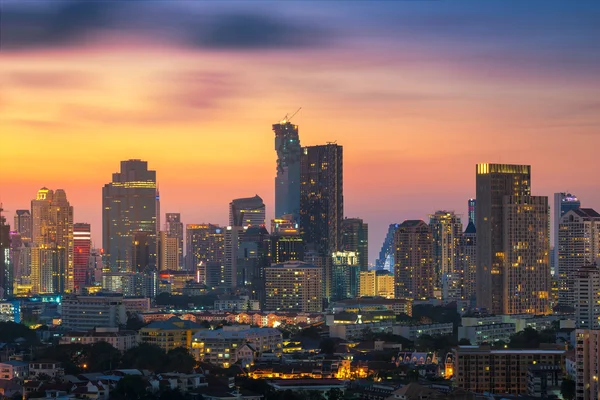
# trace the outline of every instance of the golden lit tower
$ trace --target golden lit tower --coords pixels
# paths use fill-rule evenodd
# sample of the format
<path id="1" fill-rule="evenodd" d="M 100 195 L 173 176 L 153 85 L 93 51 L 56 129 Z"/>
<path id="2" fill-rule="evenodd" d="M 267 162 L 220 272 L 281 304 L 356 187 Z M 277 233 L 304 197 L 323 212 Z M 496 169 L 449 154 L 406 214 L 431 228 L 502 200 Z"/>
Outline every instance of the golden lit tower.
<path id="1" fill-rule="evenodd" d="M 505 257 L 504 250 L 504 215 L 503 200 L 505 196 L 512 196 L 517 200 L 522 197 L 531 195 L 530 179 L 531 175 L 531 167 L 527 165 L 489 164 L 476 165 L 476 206 L 477 258 L 476 289 L 477 307 L 495 314 L 502 314 L 504 302 L 503 298 L 504 290 L 503 269 Z"/>

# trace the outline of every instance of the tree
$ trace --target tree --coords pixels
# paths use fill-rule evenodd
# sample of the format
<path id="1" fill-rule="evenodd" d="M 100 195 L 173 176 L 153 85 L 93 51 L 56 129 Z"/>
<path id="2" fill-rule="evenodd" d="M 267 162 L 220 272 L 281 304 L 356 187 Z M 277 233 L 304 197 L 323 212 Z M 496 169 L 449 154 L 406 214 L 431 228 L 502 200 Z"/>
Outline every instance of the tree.
<path id="1" fill-rule="evenodd" d="M 471 343 L 469 339 L 465 338 L 461 338 L 458 342 L 458 345 L 471 345 Z"/>
<path id="2" fill-rule="evenodd" d="M 187 349 L 182 347 L 178 347 L 169 351 L 167 354 L 167 361 L 166 372 L 176 372 L 189 373 L 196 366 L 196 362 L 195 358 L 191 355 Z"/>
<path id="3" fill-rule="evenodd" d="M 146 343 L 142 343 L 137 346 L 128 350 L 123 354 L 122 361 L 122 366 L 125 368 L 146 369 L 155 372 L 163 371 L 168 362 L 167 356 L 164 352 L 164 350 L 157 346 Z"/>
<path id="4" fill-rule="evenodd" d="M 174 389 L 167 389 L 163 391 L 162 391 L 158 397 L 158 400 L 185 400 L 185 396 L 177 389 L 173 390 Z"/>
<path id="5" fill-rule="evenodd" d="M 146 383 L 143 377 L 138 375 L 128 375 L 120 379 L 115 388 L 110 394 L 110 398 L 114 400 L 139 400 L 149 398 Z"/>
<path id="6" fill-rule="evenodd" d="M 342 391 L 341 390 L 336 388 L 332 388 L 326 393 L 327 400 L 342 400 L 344 399 L 344 395 Z"/>
<path id="7" fill-rule="evenodd" d="M 561 384 L 561 393 L 563 397 L 563 399 L 568 400 L 572 400 L 575 398 L 576 390 L 576 385 L 575 381 L 569 378 L 565 377 L 564 377 Z"/>
<path id="8" fill-rule="evenodd" d="M 146 324 L 136 313 L 132 313 L 128 312 L 128 316 L 127 321 L 125 327 L 126 330 L 129 330 L 138 331 L 145 326 L 146 326 Z"/>
<path id="9" fill-rule="evenodd" d="M 0 342 L 7 343 L 12 343 L 17 339 L 22 338 L 26 340 L 28 344 L 33 344 L 37 343 L 37 336 L 34 330 L 28 328 L 27 326 L 13 322 L 7 321 L 9 322 L 0 322 Z"/>
<path id="10" fill-rule="evenodd" d="M 118 368 L 121 359 L 121 355 L 119 351 L 110 344 L 106 342 L 99 342 L 86 346 L 83 353 L 86 355 L 84 363 L 80 365 L 85 371 L 100 372 Z"/>
<path id="11" fill-rule="evenodd" d="M 335 351 L 336 343 L 332 338 L 325 338 L 320 342 L 320 346 L 321 352 L 322 353 L 330 355 L 333 355 Z"/>

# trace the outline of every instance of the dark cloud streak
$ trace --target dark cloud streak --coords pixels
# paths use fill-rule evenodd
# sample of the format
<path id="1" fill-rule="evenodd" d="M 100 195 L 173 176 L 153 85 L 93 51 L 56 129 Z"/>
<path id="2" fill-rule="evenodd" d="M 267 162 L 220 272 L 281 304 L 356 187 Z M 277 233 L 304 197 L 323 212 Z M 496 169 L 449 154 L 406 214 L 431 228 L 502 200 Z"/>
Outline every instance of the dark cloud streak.
<path id="1" fill-rule="evenodd" d="M 104 31 L 131 32 L 142 37 L 171 40 L 177 44 L 201 49 L 226 50 L 263 50 L 310 47 L 323 45 L 330 33 L 312 23 L 302 25 L 291 19 L 279 16 L 275 18 L 257 11 L 214 11 L 195 14 L 176 7 L 177 3 L 168 5 L 142 1 L 121 1 L 69 0 L 48 4 L 21 4 L 10 2 L 2 5 L 0 19 L 0 49 L 5 50 L 25 50 L 51 48 L 77 45 L 102 35 Z"/>

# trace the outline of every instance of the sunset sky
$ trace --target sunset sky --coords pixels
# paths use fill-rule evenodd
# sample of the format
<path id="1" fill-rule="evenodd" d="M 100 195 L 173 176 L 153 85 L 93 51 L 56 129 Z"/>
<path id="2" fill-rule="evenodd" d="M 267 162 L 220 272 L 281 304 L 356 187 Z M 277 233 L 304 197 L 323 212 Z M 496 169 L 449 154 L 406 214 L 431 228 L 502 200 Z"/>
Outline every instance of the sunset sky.
<path id="1" fill-rule="evenodd" d="M 389 223 L 425 218 L 438 209 L 454 210 L 466 217 L 467 198 L 475 196 L 475 164 L 479 162 L 531 163 L 533 195 L 545 195 L 568 190 L 579 197 L 584 207 L 600 208 L 600 1 L 407 1 L 391 2 L 327 1 L 323 2 L 95 1 L 40 2 L 0 0 L 0 198 L 11 226 L 15 210 L 28 208 L 39 187 L 64 188 L 75 211 L 75 222 L 91 222 L 96 247 L 101 245 L 101 188 L 119 168 L 119 160 L 141 158 L 157 171 L 163 212 L 181 212 L 183 223 L 227 223 L 228 204 L 232 198 L 259 195 L 266 201 L 268 219 L 273 217 L 275 162 L 273 123 L 302 106 L 292 122 L 298 124 L 302 146 L 336 141 L 344 147 L 345 216 L 363 218 L 370 226 L 370 261 L 376 258 Z"/>

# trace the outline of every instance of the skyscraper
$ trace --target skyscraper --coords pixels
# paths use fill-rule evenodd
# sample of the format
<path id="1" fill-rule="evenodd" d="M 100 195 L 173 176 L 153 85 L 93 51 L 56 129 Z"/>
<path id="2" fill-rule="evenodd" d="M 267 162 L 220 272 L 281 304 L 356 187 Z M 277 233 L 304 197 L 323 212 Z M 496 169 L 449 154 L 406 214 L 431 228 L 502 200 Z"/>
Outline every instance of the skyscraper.
<path id="1" fill-rule="evenodd" d="M 6 298 L 8 296 L 12 295 L 12 285 L 13 281 L 12 276 L 11 256 L 10 235 L 10 226 L 6 222 L 5 218 L 0 214 L 0 299 Z"/>
<path id="2" fill-rule="evenodd" d="M 359 292 L 359 284 L 360 280 L 359 276 L 360 272 L 360 266 L 358 263 L 358 257 L 357 253 L 350 251 L 339 251 L 332 254 L 333 261 L 332 270 L 331 301 L 337 301 L 349 298 L 354 298 L 358 296 Z"/>
<path id="3" fill-rule="evenodd" d="M 275 133 L 275 149 L 277 153 L 277 174 L 275 180 L 275 217 L 279 218 L 286 214 L 290 214 L 295 222 L 298 222 L 300 210 L 300 165 L 301 149 L 297 126 L 284 119 L 280 123 L 272 125 Z"/>
<path id="4" fill-rule="evenodd" d="M 562 192 L 554 194 L 553 213 L 553 228 L 552 232 L 553 238 L 553 262 L 552 267 L 554 275 L 558 272 L 559 258 L 559 226 L 562 217 L 567 212 L 571 210 L 580 208 L 581 204 L 577 197 L 569 193 Z"/>
<path id="5" fill-rule="evenodd" d="M 446 301 L 455 301 L 460 299 L 462 294 L 461 292 L 463 276 L 460 261 L 460 242 L 462 234 L 462 223 L 460 219 L 454 212 L 448 211 L 438 211 L 430 216 L 430 221 L 429 225 L 432 233 L 433 243 L 433 263 L 436 276 L 436 288 L 441 290 L 442 299 Z"/>
<path id="6" fill-rule="evenodd" d="M 300 235 L 298 224 L 294 223 L 290 214 L 283 217 L 283 218 L 272 220 L 271 249 L 270 247 L 271 263 L 279 264 L 290 261 L 304 261 L 304 244 Z"/>
<path id="7" fill-rule="evenodd" d="M 246 287 L 249 291 L 252 299 L 258 300 L 264 305 L 264 269 L 271 265 L 270 248 L 270 236 L 267 230 L 264 226 L 251 226 L 239 231 L 237 247 L 236 273 L 237 287 Z"/>
<path id="8" fill-rule="evenodd" d="M 62 293 L 67 290 L 72 291 L 74 287 L 73 272 L 73 209 L 68 202 L 65 191 L 60 188 L 54 192 L 46 188 L 42 188 L 38 192 L 36 198 L 31 202 L 32 212 L 32 235 L 33 239 L 31 277 L 32 290 L 33 294 L 44 293 Z"/>
<path id="9" fill-rule="evenodd" d="M 394 257 L 395 257 L 394 238 L 396 229 L 401 225 L 397 223 L 395 224 L 390 224 L 379 254 L 379 257 L 376 261 L 376 269 L 384 269 L 388 271 L 393 273 L 393 270 L 395 262 Z"/>
<path id="10" fill-rule="evenodd" d="M 476 245 L 477 241 L 476 229 L 473 221 L 470 221 L 462 235 L 460 243 L 461 267 L 463 278 L 463 283 L 462 298 L 466 300 L 474 300 L 476 297 L 476 282 L 477 260 L 477 249 Z"/>
<path id="11" fill-rule="evenodd" d="M 477 306 L 495 314 L 503 313 L 504 301 L 503 297 L 504 291 L 503 287 L 504 283 L 503 270 L 505 256 L 504 239 L 504 219 L 503 202 L 504 196 L 513 196 L 517 198 L 531 195 L 530 179 L 531 175 L 531 167 L 527 165 L 489 164 L 476 164 L 476 216 L 477 248 Z"/>
<path id="12" fill-rule="evenodd" d="M 161 231 L 159 234 L 159 247 L 160 251 L 159 256 L 159 270 L 162 271 L 166 270 L 175 271 L 179 269 L 179 238 L 172 236 L 166 231 Z"/>
<path id="13" fill-rule="evenodd" d="M 188 224 L 186 227 L 186 258 L 188 271 L 198 271 L 200 278 L 200 282 L 204 283 L 206 279 L 206 271 L 205 267 L 208 262 L 224 265 L 225 257 L 225 250 L 224 246 L 225 238 L 225 228 L 211 224 Z"/>
<path id="14" fill-rule="evenodd" d="M 181 221 L 180 213 L 166 213 L 166 230 L 169 236 L 177 239 L 178 253 L 178 267 L 183 268 L 184 266 L 183 248 L 184 240 L 184 229 L 183 224 Z"/>
<path id="15" fill-rule="evenodd" d="M 548 198 L 544 196 L 504 196 L 502 205 L 503 213 L 503 295 L 503 314 L 547 314 L 550 310 L 550 303 L 551 277 L 549 263 L 549 245 L 548 222 L 549 217 Z"/>
<path id="16" fill-rule="evenodd" d="M 427 299 L 432 298 L 434 293 L 435 277 L 433 262 L 433 241 L 430 228 L 423 220 L 407 220 L 400 224 L 395 233 L 394 241 L 395 245 L 395 264 L 394 269 L 396 294 L 396 298 L 405 299 Z"/>
<path id="17" fill-rule="evenodd" d="M 84 223 L 75 223 L 73 230 L 73 247 L 74 251 L 73 262 L 73 284 L 75 292 L 80 293 L 81 290 L 86 284 L 89 260 L 91 252 L 91 228 L 90 224 Z"/>
<path id="18" fill-rule="evenodd" d="M 32 236 L 31 232 L 32 228 L 31 214 L 29 210 L 17 210 L 14 219 L 14 230 L 20 234 L 22 240 L 31 240 Z"/>
<path id="19" fill-rule="evenodd" d="M 324 284 L 324 298 L 329 298 L 331 294 L 332 264 L 331 255 L 340 249 L 341 241 L 341 226 L 343 218 L 343 148 L 339 145 L 330 143 L 325 145 L 304 147 L 301 156 L 301 186 L 300 209 L 300 225 L 302 238 L 306 245 L 308 250 L 313 251 L 319 257 L 324 268 L 323 278 Z"/>
<path id="20" fill-rule="evenodd" d="M 590 266 L 600 261 L 600 214 L 591 208 L 577 208 L 566 212 L 560 219 L 557 245 L 559 252 L 558 274 L 559 292 L 559 305 L 564 306 L 575 307 L 577 299 L 574 294 L 575 279 L 580 268 Z"/>
<path id="21" fill-rule="evenodd" d="M 150 268 L 156 268 L 157 238 L 157 203 L 156 172 L 148 169 L 147 161 L 131 159 L 133 160 L 122 161 L 120 172 L 114 173 L 112 177 L 112 181 L 103 187 L 103 208 L 102 212 L 103 226 L 103 246 L 105 254 L 105 260 L 108 267 L 113 272 L 122 271 L 133 272 L 132 256 L 134 237 L 135 232 L 146 232 L 148 235 L 150 255 Z"/>
<path id="22" fill-rule="evenodd" d="M 265 206 L 263 200 L 257 195 L 253 196 L 255 197 L 234 199 L 229 206 L 229 222 L 230 226 L 246 227 L 251 226 L 265 226 Z"/>
<path id="23" fill-rule="evenodd" d="M 313 265 L 301 262 L 288 262 L 281 264 L 275 264 L 265 269 L 266 301 L 266 310 L 298 311 L 305 312 L 322 312 L 322 269 Z"/>
<path id="24" fill-rule="evenodd" d="M 468 202 L 468 222 L 472 222 L 474 225 L 476 222 L 476 199 L 469 199 Z"/>
<path id="25" fill-rule="evenodd" d="M 340 250 L 355 252 L 357 256 L 359 266 L 361 271 L 367 271 L 369 266 L 368 257 L 368 224 L 361 219 L 357 218 L 346 218 L 342 221 L 341 242 L 341 246 Z"/>

